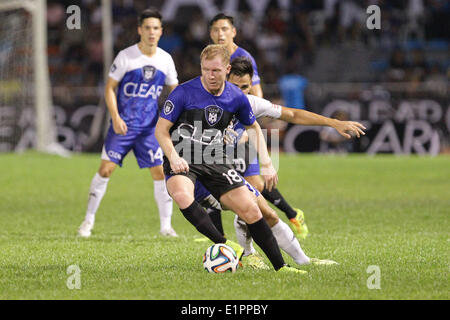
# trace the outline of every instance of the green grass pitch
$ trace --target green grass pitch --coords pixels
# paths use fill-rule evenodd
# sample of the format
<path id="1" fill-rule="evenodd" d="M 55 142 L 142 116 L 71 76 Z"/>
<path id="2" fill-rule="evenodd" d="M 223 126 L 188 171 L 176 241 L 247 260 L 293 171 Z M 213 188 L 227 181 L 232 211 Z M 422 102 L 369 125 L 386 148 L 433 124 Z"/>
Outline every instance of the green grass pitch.
<path id="1" fill-rule="evenodd" d="M 209 243 L 192 242 L 199 234 L 183 217 L 178 209 L 174 208 L 173 225 L 180 237 L 173 240 L 159 236 L 159 220 L 153 196 L 153 184 L 148 170 L 139 170 L 134 157 L 128 156 L 122 169 L 117 169 L 109 183 L 107 191 L 99 210 L 93 235 L 88 239 L 77 238 L 76 232 L 84 217 L 90 182 L 100 162 L 99 155 L 76 155 L 69 159 L 29 152 L 22 154 L 0 154 L 0 299 L 284 299 L 449 299 L 450 157 L 407 157 L 354 155 L 345 157 L 312 155 L 280 155 L 279 188 L 292 205 L 303 209 L 311 234 L 301 245 L 310 257 L 328 258 L 340 262 L 339 266 L 307 266 L 308 275 L 277 274 L 273 271 L 238 270 L 235 274 L 208 274 L 202 267 L 201 258 Z M 70 265 L 79 266 L 81 289 L 69 289 L 67 284 L 73 274 L 67 270 Z M 225 232 L 234 240 L 233 213 L 225 212 L 223 216 Z M 369 289 L 368 284 L 373 284 L 377 275 L 380 289 Z M 368 266 L 378 266 L 380 273 L 375 274 Z M 291 258 L 285 255 L 286 262 L 294 264 Z M 278 214 L 286 221 L 284 214 Z"/>

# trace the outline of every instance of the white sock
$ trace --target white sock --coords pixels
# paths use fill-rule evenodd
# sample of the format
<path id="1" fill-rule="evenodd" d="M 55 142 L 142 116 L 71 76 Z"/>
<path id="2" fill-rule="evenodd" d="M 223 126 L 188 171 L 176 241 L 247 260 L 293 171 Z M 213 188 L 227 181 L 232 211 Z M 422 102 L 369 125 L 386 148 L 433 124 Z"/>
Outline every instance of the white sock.
<path id="1" fill-rule="evenodd" d="M 165 180 L 154 180 L 154 196 L 157 206 L 159 210 L 160 222 L 160 229 L 162 230 L 171 229 L 171 219 L 173 208 L 173 201 L 167 191 L 166 187 Z"/>
<path id="2" fill-rule="evenodd" d="M 105 178 L 100 176 L 97 172 L 93 178 L 90 185 L 89 196 L 85 220 L 90 221 L 88 222 L 95 223 L 95 215 L 97 211 L 101 201 L 106 191 L 109 178 Z"/>
<path id="3" fill-rule="evenodd" d="M 285 224 L 282 220 L 278 220 L 280 221 L 274 226 L 271 229 L 275 238 L 278 243 L 279 247 L 292 257 L 296 263 L 300 265 L 307 264 L 311 261 L 309 258 L 303 251 L 298 241 L 293 232 L 286 223 Z"/>
<path id="4" fill-rule="evenodd" d="M 253 243 L 252 239 L 248 231 L 248 228 L 245 222 L 242 220 L 236 215 L 235 214 L 234 224 L 236 232 L 236 236 L 239 244 L 244 248 L 244 256 L 247 256 L 255 252 L 255 250 L 252 243 Z"/>

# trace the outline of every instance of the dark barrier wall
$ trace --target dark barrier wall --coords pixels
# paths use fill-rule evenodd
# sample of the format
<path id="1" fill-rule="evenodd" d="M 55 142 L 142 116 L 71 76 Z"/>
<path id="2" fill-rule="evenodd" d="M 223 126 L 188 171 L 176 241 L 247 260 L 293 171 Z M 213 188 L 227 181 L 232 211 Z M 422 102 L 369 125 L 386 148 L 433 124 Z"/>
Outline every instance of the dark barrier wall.
<path id="1" fill-rule="evenodd" d="M 331 142 L 326 135 L 337 136 L 336 131 L 319 127 L 289 126 L 284 136 L 283 143 L 284 151 L 289 152 L 364 152 L 370 154 L 384 153 L 407 154 L 427 154 L 434 155 L 444 151 L 449 147 L 450 117 L 449 100 L 441 96 L 434 97 L 430 95 L 425 98 L 403 98 L 401 94 L 393 94 L 387 99 L 374 97 L 369 99 L 340 99 L 328 96 L 321 106 L 313 110 L 329 117 L 335 117 L 336 115 L 363 123 L 367 129 L 366 135 L 360 139 L 355 139 L 351 141 Z"/>
<path id="2" fill-rule="evenodd" d="M 435 95 L 426 91 L 417 98 L 405 98 L 403 92 L 394 93 L 390 92 L 386 97 L 371 96 L 367 98 L 364 94 L 357 94 L 357 98 L 342 97 L 343 93 L 333 93 L 317 98 L 312 93 L 308 95 L 307 109 L 329 117 L 342 117 L 362 122 L 367 128 L 367 135 L 361 138 L 342 142 L 328 142 L 339 136 L 334 129 L 291 125 L 281 134 L 281 149 L 287 152 L 362 152 L 370 154 L 386 153 L 405 154 L 436 154 L 449 151 L 450 139 L 450 102 L 446 95 Z M 99 99 L 98 95 L 91 98 L 92 103 L 88 103 L 85 99 L 74 99 L 61 103 L 55 102 L 55 112 L 59 141 L 67 148 L 74 151 L 100 152 L 107 123 L 106 118 L 106 109 L 93 103 Z M 0 119 L 2 123 L 1 133 L 4 140 L 2 151 L 21 150 L 32 146 L 35 137 L 33 108 L 26 108 L 18 115 L 13 112 L 15 108 L 4 106 L 0 108 Z M 18 141 L 15 145 L 6 141 Z"/>

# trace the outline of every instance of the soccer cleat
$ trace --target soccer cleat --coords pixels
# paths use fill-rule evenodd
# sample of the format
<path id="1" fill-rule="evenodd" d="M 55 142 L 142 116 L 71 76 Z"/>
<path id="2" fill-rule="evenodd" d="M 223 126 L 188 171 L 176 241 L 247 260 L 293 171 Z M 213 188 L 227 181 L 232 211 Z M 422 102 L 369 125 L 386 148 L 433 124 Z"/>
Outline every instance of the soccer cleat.
<path id="1" fill-rule="evenodd" d="M 171 226 L 170 228 L 162 230 L 160 230 L 160 234 L 163 236 L 172 237 L 178 237 L 177 233 L 175 231 Z"/>
<path id="2" fill-rule="evenodd" d="M 285 273 L 294 273 L 303 274 L 307 274 L 307 271 L 298 269 L 293 267 L 288 266 L 290 265 L 286 265 L 282 267 L 276 272 Z"/>
<path id="3" fill-rule="evenodd" d="M 211 240 L 206 237 L 200 237 L 202 238 L 198 238 L 194 239 L 194 242 L 207 242 Z"/>
<path id="4" fill-rule="evenodd" d="M 85 220 L 81 225 L 78 231 L 79 236 L 86 238 L 90 237 L 91 236 L 91 232 L 94 226 L 94 223 Z"/>
<path id="5" fill-rule="evenodd" d="M 210 239 L 204 236 L 200 238 L 196 238 L 195 237 L 194 242 L 206 242 L 211 241 Z M 226 235 L 223 236 L 226 237 Z"/>
<path id="6" fill-rule="evenodd" d="M 243 265 L 244 267 L 248 267 L 254 269 L 270 270 L 270 268 L 264 261 L 262 257 L 259 253 L 256 252 L 242 258 Z"/>
<path id="7" fill-rule="evenodd" d="M 235 252 L 239 260 L 241 260 L 244 250 L 244 248 L 240 245 L 239 244 L 234 242 L 230 240 L 228 240 L 224 243 L 227 245 L 231 247 Z"/>
<path id="8" fill-rule="evenodd" d="M 295 218 L 293 218 L 289 219 L 289 220 L 291 224 L 291 228 L 295 234 L 298 239 L 303 240 L 305 239 L 308 234 L 309 233 L 308 228 L 304 220 L 304 214 L 302 210 L 296 208 L 295 211 L 296 209 L 297 214 Z"/>
<path id="9" fill-rule="evenodd" d="M 332 260 L 326 259 L 310 258 L 310 264 L 313 265 L 338 265 L 338 263 L 337 262 Z"/>

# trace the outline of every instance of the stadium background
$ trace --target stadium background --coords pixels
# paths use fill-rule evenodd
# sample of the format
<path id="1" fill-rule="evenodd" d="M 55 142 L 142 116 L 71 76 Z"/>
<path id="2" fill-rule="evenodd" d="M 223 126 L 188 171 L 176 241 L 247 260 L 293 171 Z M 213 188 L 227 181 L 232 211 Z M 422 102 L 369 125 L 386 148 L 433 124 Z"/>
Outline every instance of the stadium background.
<path id="1" fill-rule="evenodd" d="M 299 151 L 388 153 L 405 154 L 415 153 L 432 155 L 449 152 L 450 115 L 448 94 L 450 71 L 450 5 L 448 1 L 430 0 L 361 1 L 351 0 L 207 1 L 157 1 L 138 1 L 122 0 L 112 2 L 114 56 L 122 49 L 138 41 L 136 16 L 142 10 L 150 6 L 160 9 L 164 19 L 164 33 L 158 45 L 173 55 L 181 83 L 199 75 L 199 52 L 209 41 L 208 20 L 217 13 L 223 11 L 235 17 L 238 34 L 235 42 L 253 54 L 258 65 L 265 97 L 276 103 L 293 107 L 304 107 L 308 110 L 332 117 L 348 118 L 362 122 L 368 129 L 365 138 L 348 142 L 330 142 L 336 132 L 316 127 L 289 126 L 279 121 L 263 121 L 262 126 L 268 129 L 280 129 L 282 150 L 293 152 Z M 48 61 L 58 138 L 62 145 L 72 151 L 100 152 L 104 130 L 107 126 L 106 109 L 101 103 L 103 80 L 102 10 L 100 0 L 85 0 L 75 2 L 81 8 L 81 29 L 69 30 L 65 24 L 69 15 L 66 10 L 74 1 L 49 1 L 47 5 L 48 45 Z M 2 116 L 2 126 L 14 125 L 21 127 L 19 131 L 2 131 L 2 152 L 33 146 L 33 122 L 31 118 L 12 124 Z M 374 3 L 381 8 L 381 30 L 369 30 L 366 25 L 367 17 L 366 8 Z M 94 135 L 92 129 L 94 116 L 103 114 L 102 128 Z M 7 132 L 21 133 L 22 137 L 10 138 Z"/>
<path id="2" fill-rule="evenodd" d="M 200 235 L 175 207 L 172 222 L 180 237 L 171 239 L 160 236 L 156 202 L 152 200 L 153 184 L 146 170 L 140 170 L 133 156 L 127 157 L 125 169 L 116 171 L 100 207 L 94 233 L 89 240 L 76 237 L 77 230 L 85 212 L 89 183 L 98 166 L 106 113 L 101 101 L 103 86 L 103 46 L 100 1 L 48 1 L 48 56 L 55 116 L 60 142 L 69 150 L 90 152 L 75 154 L 69 159 L 33 151 L 17 154 L 9 151 L 32 147 L 36 135 L 31 83 L 33 76 L 27 70 L 33 35 L 32 25 L 7 29 L 0 11 L 0 224 L 0 299 L 188 299 L 209 300 L 406 299 L 449 299 L 448 267 L 450 259 L 448 250 L 450 170 L 448 155 L 428 156 L 366 156 L 365 153 L 448 153 L 450 112 L 448 105 L 449 35 L 448 1 L 342 1 L 329 12 L 326 5 L 336 1 L 209 1 L 205 9 L 189 5 L 178 8 L 171 19 L 165 6 L 182 2 L 166 1 L 114 1 L 113 16 L 114 53 L 136 41 L 136 13 L 150 5 L 160 8 L 165 17 L 165 35 L 160 44 L 172 51 L 181 82 L 199 74 L 198 53 L 209 40 L 206 25 L 210 17 L 227 6 L 237 5 L 236 10 L 224 10 L 236 17 L 239 37 L 236 41 L 256 57 L 262 77 L 265 96 L 279 102 L 285 99 L 278 82 L 285 74 L 298 74 L 308 81 L 303 97 L 307 109 L 327 115 L 349 117 L 363 122 L 368 128 L 367 138 L 352 141 L 341 149 L 365 152 L 343 157 L 304 153 L 300 156 L 280 153 L 279 188 L 288 201 L 305 212 L 310 234 L 301 245 L 309 256 L 337 260 L 339 267 L 304 266 L 309 275 L 300 277 L 246 269 L 233 274 L 214 276 L 202 270 L 201 258 L 209 244 L 192 241 Z M 328 146 L 320 141 L 318 128 L 293 127 L 283 128 L 285 151 L 326 151 Z M 365 9 L 370 3 L 381 6 L 381 30 L 367 30 Z M 81 30 L 68 30 L 66 9 L 73 4 L 80 5 Z M 223 214 L 225 231 L 234 239 L 232 214 Z M 73 266 L 81 268 L 80 289 L 73 288 L 73 273 L 69 272 Z M 358 23 L 346 28 L 344 13 L 359 17 Z M 98 136 L 91 134 L 97 114 L 101 121 Z M 374 274 L 370 268 L 379 266 L 379 287 L 374 286 Z M 174 306 L 163 311 L 175 314 L 180 318 L 180 308 Z M 287 307 L 298 315 L 300 305 L 295 301 Z M 269 122 L 265 127 L 281 127 L 280 122 Z M 284 254 L 287 263 L 293 264 L 292 258 Z M 287 222 L 286 216 L 278 211 L 280 218 Z M 165 306 L 156 300 L 157 308 Z M 15 1 L 0 0 L 0 4 Z"/>

